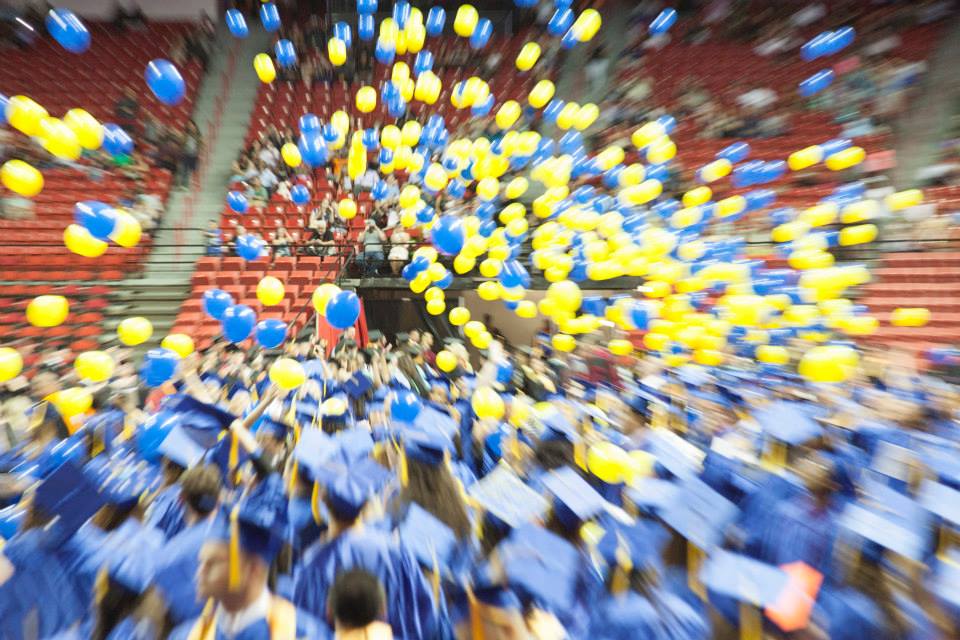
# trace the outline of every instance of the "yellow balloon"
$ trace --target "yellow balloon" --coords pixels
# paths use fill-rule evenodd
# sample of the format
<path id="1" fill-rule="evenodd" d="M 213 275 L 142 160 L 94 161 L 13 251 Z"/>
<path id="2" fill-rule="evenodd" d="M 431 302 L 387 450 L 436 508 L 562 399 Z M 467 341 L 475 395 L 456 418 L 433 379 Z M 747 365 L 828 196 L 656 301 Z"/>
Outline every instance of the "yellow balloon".
<path id="1" fill-rule="evenodd" d="M 573 312 L 579 309 L 582 301 L 582 293 L 578 285 L 574 282 L 567 280 L 554 283 L 549 286 L 546 294 L 554 303 L 560 309 Z"/>
<path id="2" fill-rule="evenodd" d="M 415 293 L 421 293 L 427 289 L 432 282 L 429 275 L 425 272 L 420 272 L 410 283 L 410 289 Z"/>
<path id="3" fill-rule="evenodd" d="M 193 339 L 188 335 L 181 333 L 173 333 L 167 335 L 161 343 L 162 347 L 170 350 L 178 354 L 181 358 L 185 358 L 195 351 L 195 347 Z"/>
<path id="4" fill-rule="evenodd" d="M 86 111 L 79 108 L 75 108 L 68 111 L 64 116 L 63 121 L 75 134 L 79 143 L 84 149 L 93 150 L 97 149 L 102 145 L 103 137 L 103 128 L 99 121 Z"/>
<path id="5" fill-rule="evenodd" d="M 420 197 L 420 191 L 418 187 L 414 185 L 408 184 L 401 191 L 399 195 L 399 203 L 402 208 L 412 208 Z"/>
<path id="6" fill-rule="evenodd" d="M 465 324 L 470 320 L 471 314 L 467 308 L 460 306 L 452 308 L 449 314 L 449 319 L 452 325 L 457 326 L 461 326 Z"/>
<path id="7" fill-rule="evenodd" d="M 65 297 L 57 295 L 40 295 L 31 300 L 26 309 L 26 316 L 29 323 L 34 326 L 44 328 L 58 326 L 65 321 L 69 313 L 69 303 Z"/>
<path id="8" fill-rule="evenodd" d="M 491 301 L 499 299 L 501 291 L 501 288 L 498 282 L 492 281 L 488 281 L 480 284 L 477 288 L 477 294 L 482 300 Z"/>
<path id="9" fill-rule="evenodd" d="M 487 419 L 498 420 L 503 417 L 505 410 L 505 406 L 503 400 L 499 394 L 489 387 L 483 386 L 475 389 L 471 399 L 471 404 L 474 411 L 478 418 L 483 419 Z"/>
<path id="10" fill-rule="evenodd" d="M 482 322 L 475 320 L 471 320 L 464 325 L 463 328 L 464 333 L 467 337 L 472 338 L 486 330 L 485 326 Z"/>
<path id="11" fill-rule="evenodd" d="M 559 351 L 564 352 L 572 352 L 576 347 L 576 341 L 571 335 L 560 333 L 552 335 L 551 342 L 552 346 Z"/>
<path id="12" fill-rule="evenodd" d="M 686 192 L 682 198 L 683 207 L 696 207 L 709 201 L 712 196 L 712 190 L 706 186 L 700 186 Z"/>
<path id="13" fill-rule="evenodd" d="M 631 463 L 630 458 L 626 451 L 611 442 L 603 441 L 595 444 L 590 447 L 587 454 L 587 466 L 589 471 L 600 480 L 608 484 L 620 484 L 624 482 L 628 474 Z"/>
<path id="14" fill-rule="evenodd" d="M 443 299 L 429 301 L 426 305 L 426 309 L 428 313 L 435 316 L 440 315 L 444 312 L 446 308 L 445 303 Z"/>
<path id="15" fill-rule="evenodd" d="M 313 292 L 311 299 L 313 305 L 318 314 L 325 315 L 327 305 L 330 299 L 335 295 L 340 293 L 341 289 L 335 284 L 327 282 L 320 285 Z"/>
<path id="16" fill-rule="evenodd" d="M 265 276 L 259 282 L 256 289 L 256 296 L 261 303 L 266 306 L 272 306 L 280 304 L 284 297 L 285 293 L 285 289 L 284 285 L 278 278 L 271 276 Z"/>
<path id="17" fill-rule="evenodd" d="M 623 339 L 613 339 L 608 344 L 608 348 L 613 355 L 623 356 L 627 356 L 631 354 L 633 350 L 633 345 L 629 340 Z"/>
<path id="18" fill-rule="evenodd" d="M 892 312 L 890 321 L 893 326 L 906 327 L 922 327 L 928 323 L 931 315 L 929 309 L 923 308 L 897 308 Z"/>
<path id="19" fill-rule="evenodd" d="M 12 348 L 6 347 L 0 347 L 0 383 L 4 383 L 16 377 L 21 373 L 23 366 L 23 360 L 19 352 Z"/>
<path id="20" fill-rule="evenodd" d="M 849 246 L 868 243 L 873 241 L 878 236 L 878 228 L 872 224 L 865 224 L 843 228 L 839 234 L 839 246 Z"/>
<path id="21" fill-rule="evenodd" d="M 537 317 L 537 306 L 533 301 L 527 300 L 520 300 L 516 308 L 515 312 L 518 317 L 526 319 L 531 319 Z"/>
<path id="22" fill-rule="evenodd" d="M 553 98 L 555 91 L 555 86 L 553 82 L 544 78 L 538 82 L 529 93 L 528 97 L 528 101 L 531 106 L 538 109 L 543 107 Z"/>
<path id="23" fill-rule="evenodd" d="M 140 224 L 133 216 L 126 211 L 121 209 L 116 209 L 116 222 L 115 227 L 109 238 L 119 246 L 126 248 L 131 248 L 137 245 L 141 239 L 142 231 Z"/>
<path id="24" fill-rule="evenodd" d="M 0 169 L 0 180 L 6 188 L 26 198 L 33 198 L 42 191 L 44 184 L 43 176 L 38 170 L 26 162 L 16 159 L 6 161 Z"/>
<path id="25" fill-rule="evenodd" d="M 131 317 L 123 320 L 117 327 L 117 334 L 120 341 L 127 346 L 136 346 L 149 340 L 153 332 L 153 327 L 149 320 L 143 317 Z"/>
<path id="26" fill-rule="evenodd" d="M 348 114 L 341 109 L 336 111 L 331 115 L 330 122 L 337 131 L 344 135 L 349 131 L 350 123 L 350 118 Z"/>
<path id="27" fill-rule="evenodd" d="M 426 272 L 432 282 L 436 282 L 446 277 L 448 272 L 442 264 L 435 262 L 427 268 Z"/>
<path id="28" fill-rule="evenodd" d="M 328 58 L 334 66 L 340 66 L 345 63 L 347 56 L 346 45 L 344 41 L 337 38 L 329 38 L 327 45 Z"/>
<path id="29" fill-rule="evenodd" d="M 497 197 L 499 193 L 499 181 L 493 177 L 489 177 L 481 179 L 476 187 L 476 191 L 481 200 L 490 201 Z"/>
<path id="30" fill-rule="evenodd" d="M 521 71 L 529 71 L 535 65 L 541 54 L 541 46 L 535 42 L 526 42 L 516 57 L 516 67 Z"/>
<path id="31" fill-rule="evenodd" d="M 465 274 L 473 270 L 476 264 L 475 258 L 469 255 L 461 254 L 454 259 L 453 263 L 454 271 L 458 274 Z"/>
<path id="32" fill-rule="evenodd" d="M 6 107 L 5 114 L 8 122 L 11 126 L 27 136 L 33 136 L 37 134 L 42 120 L 49 115 L 46 109 L 30 98 L 22 95 L 11 96 Z"/>
<path id="33" fill-rule="evenodd" d="M 590 8 L 583 11 L 571 27 L 572 34 L 581 42 L 585 42 L 591 40 L 596 34 L 600 28 L 602 20 L 600 14 L 594 9 Z"/>
<path id="34" fill-rule="evenodd" d="M 355 217 L 357 213 L 357 206 L 355 202 L 349 198 L 345 198 L 338 203 L 338 215 L 342 218 L 350 220 Z"/>
<path id="35" fill-rule="evenodd" d="M 37 136 L 40 140 L 44 149 L 53 155 L 64 160 L 77 160 L 83 151 L 76 133 L 66 124 L 58 118 L 47 117 L 41 121 Z"/>
<path id="36" fill-rule="evenodd" d="M 574 128 L 580 131 L 586 130 L 588 128 L 596 121 L 600 114 L 598 106 L 592 103 L 587 103 L 589 104 L 582 105 L 578 111 L 573 124 Z"/>
<path id="37" fill-rule="evenodd" d="M 652 142 L 647 149 L 646 155 L 648 162 L 655 164 L 662 164 L 674 158 L 677 150 L 675 143 L 666 136 Z"/>
<path id="38" fill-rule="evenodd" d="M 302 161 L 302 156 L 296 144 L 292 143 L 285 143 L 281 149 L 281 156 L 286 164 L 291 167 L 298 167 Z"/>
<path id="39" fill-rule="evenodd" d="M 666 136 L 666 131 L 663 125 L 657 121 L 653 121 L 646 124 L 634 131 L 631 137 L 631 141 L 637 148 L 643 148 L 656 140 Z"/>
<path id="40" fill-rule="evenodd" d="M 272 60 L 268 54 L 264 53 L 260 53 L 255 56 L 253 62 L 255 72 L 260 81 L 264 83 L 272 83 L 276 76 L 276 70 Z"/>
<path id="41" fill-rule="evenodd" d="M 917 189 L 911 189 L 888 195 L 885 199 L 885 203 L 891 211 L 896 211 L 915 206 L 923 202 L 923 194 L 921 190 Z"/>
<path id="42" fill-rule="evenodd" d="M 859 362 L 859 357 L 855 349 L 842 345 L 825 345 L 811 348 L 802 356 L 798 368 L 798 373 L 803 377 L 811 382 L 830 383 L 844 382 L 854 373 Z"/>
<path id="43" fill-rule="evenodd" d="M 509 199 L 516 199 L 522 196 L 527 191 L 529 184 L 526 178 L 519 176 L 509 182 L 505 190 L 505 196 Z"/>
<path id="44" fill-rule="evenodd" d="M 71 418 L 87 411 L 91 408 L 93 400 L 91 393 L 86 388 L 76 387 L 72 387 L 56 392 L 50 400 L 58 410 L 64 418 Z"/>
<path id="45" fill-rule="evenodd" d="M 101 256 L 107 250 L 108 244 L 92 236 L 86 228 L 77 224 L 70 224 L 64 230 L 63 237 L 65 246 L 73 253 L 88 258 L 95 258 Z"/>
<path id="46" fill-rule="evenodd" d="M 827 168 L 833 171 L 840 171 L 854 166 L 861 163 L 866 158 L 866 152 L 862 147 L 856 146 L 851 146 L 826 158 L 825 164 Z"/>
<path id="47" fill-rule="evenodd" d="M 787 162 L 790 169 L 794 171 L 799 171 L 815 165 L 822 161 L 823 157 L 823 151 L 820 146 L 815 145 L 796 151 L 790 155 Z"/>
<path id="48" fill-rule="evenodd" d="M 454 22 L 454 30 L 456 34 L 462 37 L 470 37 L 473 33 L 477 25 L 479 18 L 478 11 L 472 5 L 464 4 L 459 7 L 455 15 Z"/>
<path id="49" fill-rule="evenodd" d="M 440 288 L 435 286 L 431 286 L 424 294 L 424 299 L 429 302 L 435 300 L 442 300 L 446 297 L 444 291 Z"/>
<path id="50" fill-rule="evenodd" d="M 458 362 L 456 356 L 447 350 L 442 350 L 436 354 L 435 363 L 440 370 L 447 373 L 454 371 L 456 369 Z"/>
<path id="51" fill-rule="evenodd" d="M 727 158 L 720 158 L 704 165 L 700 170 L 699 175 L 703 182 L 711 183 L 728 175 L 732 169 L 732 163 Z"/>
<path id="52" fill-rule="evenodd" d="M 278 358 L 269 369 L 269 377 L 272 382 L 282 389 L 289 390 L 299 387 L 306 380 L 306 376 L 302 366 L 298 361 L 290 358 Z"/>

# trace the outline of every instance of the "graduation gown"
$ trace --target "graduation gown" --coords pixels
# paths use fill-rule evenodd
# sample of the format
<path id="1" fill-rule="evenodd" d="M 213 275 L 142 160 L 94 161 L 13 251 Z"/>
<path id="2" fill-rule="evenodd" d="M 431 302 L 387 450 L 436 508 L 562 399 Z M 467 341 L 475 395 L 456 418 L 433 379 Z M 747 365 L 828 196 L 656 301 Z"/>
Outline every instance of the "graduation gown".
<path id="1" fill-rule="evenodd" d="M 672 594 L 659 591 L 654 602 L 634 592 L 628 592 L 607 598 L 598 609 L 591 625 L 589 636 L 592 640 L 632 640 L 639 638 L 654 640 L 705 640 L 711 636 L 709 626 L 701 614 L 680 598 Z"/>
<path id="2" fill-rule="evenodd" d="M 208 536 L 209 522 L 201 521 L 188 527 L 164 543 L 158 555 L 160 561 L 157 567 L 154 585 L 163 597 L 167 605 L 169 613 L 174 624 L 179 624 L 188 619 L 198 616 L 202 611 L 203 603 L 198 600 L 196 592 L 196 573 L 199 562 L 199 552 Z"/>
<path id="3" fill-rule="evenodd" d="M 219 627 L 212 603 L 208 603 L 200 616 L 176 627 L 170 635 L 168 640 L 313 640 L 333 637 L 324 625 L 316 619 L 294 607 L 289 601 L 271 594 L 271 598 L 268 616 L 254 621 L 235 634 L 228 634 Z"/>
<path id="4" fill-rule="evenodd" d="M 184 506 L 179 502 L 180 490 L 179 484 L 173 484 L 160 492 L 149 507 L 146 518 L 146 523 L 161 531 L 168 540 L 184 529 Z"/>
<path id="5" fill-rule="evenodd" d="M 328 593 L 339 572 L 353 568 L 362 568 L 377 576 L 384 588 L 388 605 L 388 619 L 395 636 L 406 638 L 436 638 L 443 626 L 441 609 L 434 600 L 431 586 L 422 573 L 413 555 L 391 540 L 385 532 L 373 529 L 347 531 L 330 541 L 313 547 L 294 577 L 294 604 L 308 613 L 322 619 L 326 612 Z"/>

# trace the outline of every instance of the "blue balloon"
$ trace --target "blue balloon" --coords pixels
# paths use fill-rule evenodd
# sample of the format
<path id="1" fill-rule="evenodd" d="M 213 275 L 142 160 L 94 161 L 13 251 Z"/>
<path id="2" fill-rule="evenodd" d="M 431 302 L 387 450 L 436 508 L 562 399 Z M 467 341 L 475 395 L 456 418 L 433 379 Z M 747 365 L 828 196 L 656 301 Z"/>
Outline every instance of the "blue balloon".
<path id="1" fill-rule="evenodd" d="M 243 38 L 247 37 L 249 30 L 244 15 L 238 9 L 230 9 L 226 11 L 225 18 L 226 24 L 231 34 L 238 38 Z"/>
<path id="2" fill-rule="evenodd" d="M 437 6 L 432 6 L 428 12 L 425 24 L 427 34 L 432 37 L 440 35 L 442 32 L 445 24 L 446 14 L 445 10 L 441 7 Z"/>
<path id="3" fill-rule="evenodd" d="M 380 39 L 378 39 L 375 48 L 375 57 L 378 62 L 382 64 L 391 64 L 395 55 L 395 46 L 391 43 L 387 43 Z"/>
<path id="4" fill-rule="evenodd" d="M 412 422 L 417 416 L 421 410 L 422 404 L 418 395 L 412 391 L 408 390 L 402 390 L 395 393 L 391 401 L 390 406 L 391 418 L 397 420 L 408 422 Z"/>
<path id="5" fill-rule="evenodd" d="M 753 160 L 744 163 L 734 168 L 731 180 L 734 187 L 741 187 L 759 183 L 762 177 L 761 175 L 765 162 L 758 160 Z"/>
<path id="6" fill-rule="evenodd" d="M 544 120 L 551 123 L 555 122 L 559 114 L 565 105 L 565 101 L 554 97 L 544 108 L 543 115 Z"/>
<path id="7" fill-rule="evenodd" d="M 179 71 L 173 63 L 166 59 L 158 58 L 149 62 L 145 70 L 145 77 L 146 83 L 158 100 L 169 106 L 177 105 L 182 101 L 186 88 L 185 82 Z"/>
<path id="8" fill-rule="evenodd" d="M 408 263 L 408 264 L 404 266 L 401 272 L 401 276 L 408 282 L 413 280 L 419 272 L 412 263 Z"/>
<path id="9" fill-rule="evenodd" d="M 297 61 L 297 55 L 293 44 L 291 41 L 284 39 L 279 39 L 275 45 L 275 55 L 280 66 L 286 68 L 294 66 Z"/>
<path id="10" fill-rule="evenodd" d="M 794 219 L 796 213 L 794 209 L 789 207 L 784 207 L 769 212 L 768 216 L 773 224 L 780 225 L 789 222 Z"/>
<path id="11" fill-rule="evenodd" d="M 568 30 L 573 23 L 574 19 L 574 12 L 569 8 L 557 8 L 548 23 L 547 28 L 548 33 L 553 36 L 561 36 Z"/>
<path id="12" fill-rule="evenodd" d="M 833 194 L 839 198 L 850 198 L 852 199 L 861 198 L 864 194 L 866 190 L 866 186 L 863 182 L 857 181 L 841 185 L 834 190 Z"/>
<path id="13" fill-rule="evenodd" d="M 514 0 L 514 4 L 519 8 L 531 8 L 536 6 L 538 0 Z"/>
<path id="14" fill-rule="evenodd" d="M 733 163 L 737 163 L 742 161 L 750 154 L 750 144 L 743 142 L 736 142 L 727 146 L 716 154 L 716 159 L 726 159 Z"/>
<path id="15" fill-rule="evenodd" d="M 387 197 L 389 190 L 389 184 L 381 180 L 378 180 L 371 189 L 371 193 L 376 200 L 381 200 Z"/>
<path id="16" fill-rule="evenodd" d="M 449 196 L 456 198 L 462 198 L 466 190 L 466 185 L 458 179 L 453 179 L 447 184 L 446 191 Z"/>
<path id="17" fill-rule="evenodd" d="M 322 127 L 322 136 L 325 141 L 331 143 L 337 141 L 340 136 L 338 129 L 331 123 L 328 123 Z"/>
<path id="18" fill-rule="evenodd" d="M 265 29 L 269 32 L 275 32 L 280 28 L 281 22 L 277 5 L 271 2 L 261 4 L 260 11 L 260 15 L 261 21 Z"/>
<path id="19" fill-rule="evenodd" d="M 6 109 L 9 102 L 9 98 L 4 94 L 0 94 L 0 124 L 7 124 Z"/>
<path id="20" fill-rule="evenodd" d="M 27 510 L 17 505 L 12 505 L 0 510 L 0 537 L 4 540 L 8 540 L 16 534 L 27 512 Z"/>
<path id="21" fill-rule="evenodd" d="M 357 6 L 357 12 L 362 15 L 369 15 L 377 12 L 378 5 L 378 0 L 357 0 L 356 4 Z"/>
<path id="22" fill-rule="evenodd" d="M 830 69 L 824 69 L 817 72 L 800 82 L 798 89 L 801 96 L 806 97 L 812 96 L 826 88 L 834 81 L 834 72 Z"/>
<path id="23" fill-rule="evenodd" d="M 492 22 L 486 18 L 481 18 L 478 21 L 474 31 L 469 40 L 470 47 L 476 50 L 484 48 L 488 43 L 491 37 L 493 30 Z"/>
<path id="24" fill-rule="evenodd" d="M 363 131 L 362 138 L 362 142 L 364 147 L 369 150 L 375 150 L 379 145 L 377 130 L 373 128 L 368 128 Z"/>
<path id="25" fill-rule="evenodd" d="M 248 234 L 240 236 L 236 240 L 236 251 L 239 256 L 246 260 L 255 260 L 261 256 L 266 243 L 261 238 Z"/>
<path id="26" fill-rule="evenodd" d="M 301 134 L 317 133 L 321 130 L 322 124 L 320 118 L 316 115 L 312 113 L 306 113 L 300 117 L 298 123 Z"/>
<path id="27" fill-rule="evenodd" d="M 419 222 L 423 224 L 428 224 L 433 220 L 435 211 L 433 207 L 429 206 L 425 206 L 420 209 L 416 212 L 416 217 Z"/>
<path id="28" fill-rule="evenodd" d="M 278 319 L 265 319 L 256 324 L 256 339 L 259 344 L 268 349 L 276 348 L 282 344 L 286 337 L 287 327 L 286 323 Z"/>
<path id="29" fill-rule="evenodd" d="M 433 54 L 427 50 L 422 50 L 416 54 L 414 62 L 413 69 L 415 76 L 418 76 L 425 71 L 432 70 L 434 59 Z"/>
<path id="30" fill-rule="evenodd" d="M 496 378 L 497 382 L 504 385 L 508 384 L 511 381 L 513 373 L 513 364 L 508 360 L 503 360 L 497 363 Z"/>
<path id="31" fill-rule="evenodd" d="M 848 26 L 835 30 L 825 44 L 825 50 L 824 55 L 832 55 L 852 44 L 855 38 L 855 31 L 853 27 Z"/>
<path id="32" fill-rule="evenodd" d="M 346 22 L 341 21 L 334 24 L 334 33 L 335 37 L 343 41 L 348 49 L 352 45 L 352 31 L 350 25 Z"/>
<path id="33" fill-rule="evenodd" d="M 329 158 L 329 151 L 323 137 L 314 133 L 303 134 L 299 137 L 297 145 L 304 163 L 311 167 L 317 167 L 326 164 Z"/>
<path id="34" fill-rule="evenodd" d="M 585 204 L 593 197 L 594 189 L 589 185 L 583 185 L 574 190 L 574 191 L 571 195 L 576 202 L 580 204 Z"/>
<path id="35" fill-rule="evenodd" d="M 83 22 L 71 11 L 67 9 L 59 8 L 49 10 L 46 19 L 46 26 L 49 33 L 59 44 L 72 53 L 78 54 L 86 51 L 90 45 L 90 34 Z"/>
<path id="36" fill-rule="evenodd" d="M 495 102 L 495 97 L 492 93 L 489 94 L 484 102 L 471 106 L 471 112 L 473 116 L 480 117 L 486 116 L 491 110 Z"/>
<path id="37" fill-rule="evenodd" d="M 375 21 L 373 16 L 369 14 L 362 14 L 358 16 L 358 24 L 357 29 L 359 38 L 363 41 L 369 41 L 373 39 L 375 34 Z"/>
<path id="38" fill-rule="evenodd" d="M 496 221 L 491 219 L 483 221 L 479 226 L 478 231 L 480 236 L 486 237 L 490 237 L 495 231 L 498 227 Z"/>
<path id="39" fill-rule="evenodd" d="M 133 151 L 134 144 L 133 141 L 124 129 L 115 123 L 107 123 L 103 125 L 103 147 L 112 157 L 128 155 Z"/>
<path id="40" fill-rule="evenodd" d="M 828 157 L 852 146 L 852 142 L 850 139 L 842 138 L 838 138 L 836 139 L 832 139 L 820 145 L 824 157 Z"/>
<path id="41" fill-rule="evenodd" d="M 565 154 L 571 154 L 583 148 L 583 141 L 582 136 L 579 131 L 568 131 L 560 138 L 559 145 L 560 150 Z"/>
<path id="42" fill-rule="evenodd" d="M 145 355 L 141 369 L 141 375 L 147 385 L 151 387 L 157 387 L 171 379 L 175 374 L 180 357 L 174 351 L 163 348 L 150 349 Z"/>
<path id="43" fill-rule="evenodd" d="M 291 199 L 295 204 L 302 205 L 307 204 L 310 200 L 310 192 L 304 185 L 298 184 L 290 190 Z"/>
<path id="44" fill-rule="evenodd" d="M 776 199 L 776 193 L 768 189 L 759 189 L 743 194 L 746 201 L 746 211 L 752 211 L 770 206 Z"/>
<path id="45" fill-rule="evenodd" d="M 676 22 L 677 14 L 675 10 L 671 8 L 667 8 L 662 10 L 651 23 L 649 27 L 649 32 L 653 35 L 658 35 L 664 33 Z"/>
<path id="46" fill-rule="evenodd" d="M 562 36 L 561 41 L 561 46 L 565 49 L 571 49 L 575 47 L 580 42 L 576 35 L 572 27 Z"/>
<path id="47" fill-rule="evenodd" d="M 242 214 L 246 212 L 248 208 L 248 203 L 244 193 L 234 190 L 228 192 L 227 197 L 227 202 L 232 211 Z"/>
<path id="48" fill-rule="evenodd" d="M 217 288 L 205 290 L 202 299 L 202 303 L 204 310 L 208 315 L 217 320 L 222 320 L 224 314 L 227 309 L 234 305 L 234 298 L 227 292 Z"/>
<path id="49" fill-rule="evenodd" d="M 461 218 L 458 216 L 441 216 L 434 224 L 431 230 L 431 239 L 434 246 L 442 253 L 446 255 L 454 255 L 459 253 L 462 249 L 465 241 L 466 235 Z"/>
<path id="50" fill-rule="evenodd" d="M 447 271 L 444 276 L 440 279 L 434 282 L 434 285 L 444 290 L 448 288 L 453 282 L 453 274 L 449 271 Z"/>
<path id="51" fill-rule="evenodd" d="M 222 327 L 224 336 L 231 342 L 237 343 L 241 342 L 250 336 L 256 323 L 256 314 L 250 307 L 242 304 L 237 304 L 226 309 L 222 317 Z"/>
<path id="52" fill-rule="evenodd" d="M 411 6 L 406 0 L 397 0 L 393 7 L 392 16 L 397 25 L 400 29 L 404 29 L 409 18 Z"/>
<path id="53" fill-rule="evenodd" d="M 335 294 L 328 302 L 326 310 L 326 317 L 327 321 L 332 327 L 342 330 L 354 325 L 358 318 L 360 313 L 361 307 L 360 299 L 355 292 L 347 290 Z"/>
<path id="54" fill-rule="evenodd" d="M 419 273 L 427 269 L 431 265 L 430 260 L 423 256 L 418 256 L 411 260 L 410 264 L 414 269 L 415 273 Z"/>
<path id="55" fill-rule="evenodd" d="M 766 162 L 761 170 L 762 182 L 771 182 L 777 180 L 785 174 L 787 169 L 787 165 L 785 161 L 779 160 Z"/>
<path id="56" fill-rule="evenodd" d="M 624 168 L 623 166 L 619 164 L 604 172 L 602 179 L 604 186 L 610 189 L 616 189 L 619 185 L 619 178 Z"/>
<path id="57" fill-rule="evenodd" d="M 106 204 L 98 201 L 82 201 L 75 204 L 74 216 L 77 223 L 86 228 L 89 233 L 96 238 L 103 240 L 109 237 L 116 227 L 116 211 Z"/>
<path id="58" fill-rule="evenodd" d="M 385 147 L 380 149 L 378 156 L 378 160 L 379 164 L 388 164 L 393 161 L 394 154 L 392 150 Z M 385 183 L 383 182 L 385 190 L 387 188 Z"/>
<path id="59" fill-rule="evenodd" d="M 396 99 L 389 101 L 387 105 L 388 109 L 388 115 L 395 118 L 400 117 L 403 115 L 406 109 L 406 102 L 400 97 L 396 98 Z"/>
<path id="60" fill-rule="evenodd" d="M 502 285 L 507 288 L 510 288 L 523 285 L 524 277 L 527 273 L 521 263 L 515 260 L 509 260 L 504 263 L 498 278 Z"/>

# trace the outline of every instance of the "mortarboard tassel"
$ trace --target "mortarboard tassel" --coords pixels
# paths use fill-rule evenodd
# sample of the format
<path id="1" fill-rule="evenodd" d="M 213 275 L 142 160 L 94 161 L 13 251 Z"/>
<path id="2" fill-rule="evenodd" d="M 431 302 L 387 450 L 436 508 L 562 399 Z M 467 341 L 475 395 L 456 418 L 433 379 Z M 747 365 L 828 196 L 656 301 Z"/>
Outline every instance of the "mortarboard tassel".
<path id="1" fill-rule="evenodd" d="M 292 496 L 294 494 L 298 480 L 298 461 L 294 458 L 291 465 L 289 478 L 288 485 L 288 489 L 287 493 Z"/>
<path id="2" fill-rule="evenodd" d="M 215 614 L 215 601 L 211 598 L 206 603 L 200 617 L 188 636 L 188 640 L 215 640 L 216 635 Z"/>
<path id="3" fill-rule="evenodd" d="M 401 485 L 403 488 L 407 487 L 409 479 L 408 474 L 408 465 L 405 452 L 400 449 L 397 443 L 397 449 L 399 456 L 399 473 Z"/>
<path id="4" fill-rule="evenodd" d="M 435 548 L 431 548 L 432 567 L 431 572 L 431 583 L 434 601 L 435 608 L 440 601 L 441 592 L 440 591 L 440 572 Z"/>
<path id="5" fill-rule="evenodd" d="M 237 590 L 240 585 L 240 556 L 239 523 L 239 507 L 234 507 L 230 514 L 229 564 L 229 587 L 231 591 Z"/>
<path id="6" fill-rule="evenodd" d="M 703 553 L 698 547 L 688 540 L 686 541 L 687 551 L 687 559 L 688 585 L 691 591 L 702 600 L 706 601 L 706 594 L 704 586 L 699 577 L 701 567 L 703 559 Z"/>
<path id="7" fill-rule="evenodd" d="M 230 436 L 231 440 L 228 457 L 228 468 L 230 472 L 236 469 L 239 463 L 239 442 L 235 434 L 231 433 Z"/>
<path id="8" fill-rule="evenodd" d="M 107 569 L 104 565 L 97 573 L 94 586 L 94 602 L 99 605 L 106 596 L 109 588 L 109 578 Z"/>
<path id="9" fill-rule="evenodd" d="M 483 625 L 479 610 L 479 604 L 474 593 L 468 584 L 466 588 L 466 592 L 468 599 L 471 630 L 470 640 L 484 640 Z"/>
<path id="10" fill-rule="evenodd" d="M 313 484 L 311 496 L 311 512 L 315 523 L 319 525 L 323 523 L 323 519 L 320 512 L 319 505 L 320 483 L 316 481 Z"/>
<path id="11" fill-rule="evenodd" d="M 739 603 L 740 640 L 762 640 L 762 621 L 759 610 L 750 603 L 744 602 Z"/>
<path id="12" fill-rule="evenodd" d="M 617 564 L 614 574 L 611 581 L 611 591 L 614 595 L 626 592 L 629 587 L 630 574 L 633 570 L 633 566 L 629 552 L 623 539 L 618 534 L 618 546 L 615 553 Z"/>

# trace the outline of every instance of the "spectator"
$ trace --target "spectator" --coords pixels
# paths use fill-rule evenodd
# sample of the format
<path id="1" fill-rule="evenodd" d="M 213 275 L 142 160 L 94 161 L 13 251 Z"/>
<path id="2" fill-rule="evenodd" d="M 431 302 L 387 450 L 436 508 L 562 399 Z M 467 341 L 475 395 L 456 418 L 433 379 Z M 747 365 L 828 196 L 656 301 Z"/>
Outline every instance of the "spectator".
<path id="1" fill-rule="evenodd" d="M 269 199 L 269 195 L 267 191 L 261 183 L 259 178 L 253 177 L 247 184 L 245 194 L 249 202 L 256 206 L 264 206 Z"/>
<path id="2" fill-rule="evenodd" d="M 201 134 L 195 122 L 191 118 L 188 122 L 184 132 L 182 146 L 178 179 L 178 186 L 181 188 L 187 188 L 190 178 L 196 170 L 201 147 Z"/>
<path id="3" fill-rule="evenodd" d="M 132 135 L 136 134 L 135 126 L 139 113 L 140 107 L 136 97 L 136 93 L 132 87 L 126 87 L 121 96 L 114 105 L 114 116 L 118 124 L 126 130 Z"/>
<path id="4" fill-rule="evenodd" d="M 257 160 L 264 165 L 272 169 L 277 167 L 280 159 L 280 154 L 278 149 L 268 138 L 260 144 L 260 148 L 256 155 Z"/>
<path id="5" fill-rule="evenodd" d="M 219 227 L 216 220 L 211 220 L 208 225 L 207 229 L 204 233 L 206 249 L 206 256 L 217 257 L 222 255 L 223 243 L 222 232 Z"/>
<path id="6" fill-rule="evenodd" d="M 410 235 L 404 227 L 398 227 L 393 232 L 390 239 L 391 246 L 388 258 L 390 262 L 391 271 L 395 275 L 399 275 L 403 267 L 409 259 L 409 246 L 412 240 Z"/>
<path id="7" fill-rule="evenodd" d="M 276 175 L 270 167 L 262 161 L 259 165 L 258 181 L 267 192 L 267 199 L 269 199 L 269 195 L 273 193 L 277 186 L 279 181 Z"/>
<path id="8" fill-rule="evenodd" d="M 372 220 L 366 220 L 365 227 L 362 237 L 362 241 L 363 249 L 361 255 L 361 260 L 363 276 L 374 275 L 382 262 L 384 258 L 383 245 L 387 239 L 385 233 L 376 226 Z"/>
<path id="9" fill-rule="evenodd" d="M 278 227 L 272 244 L 274 256 L 279 256 L 288 257 L 292 255 L 291 245 L 293 244 L 294 239 L 283 225 Z"/>

